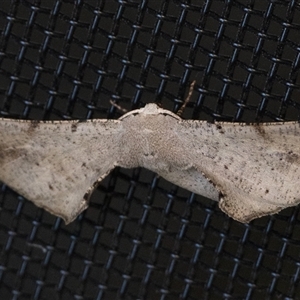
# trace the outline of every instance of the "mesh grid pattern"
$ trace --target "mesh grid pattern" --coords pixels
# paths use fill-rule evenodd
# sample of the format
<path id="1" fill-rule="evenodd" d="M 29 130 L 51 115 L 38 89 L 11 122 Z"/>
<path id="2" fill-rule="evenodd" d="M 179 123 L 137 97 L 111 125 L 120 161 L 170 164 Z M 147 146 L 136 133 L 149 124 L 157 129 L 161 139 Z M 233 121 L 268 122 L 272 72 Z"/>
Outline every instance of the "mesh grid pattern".
<path id="1" fill-rule="evenodd" d="M 184 113 L 184 118 L 235 121 L 278 121 L 299 119 L 300 5 L 295 1 L 216 1 L 57 1 L 12 1 L 0 2 L 0 116 L 27 119 L 68 119 L 117 118 L 121 115 L 109 102 L 110 98 L 128 110 L 142 107 L 148 102 L 160 103 L 164 108 L 177 111 L 186 95 L 190 82 L 196 80 L 195 91 Z M 93 194 L 89 208 L 67 227 L 59 219 L 36 207 L 4 185 L 0 185 L 0 299 L 267 299 L 300 299 L 299 275 L 300 271 L 300 242 L 299 207 L 289 208 L 277 215 L 259 219 L 247 224 L 241 224 L 230 219 L 217 208 L 217 204 L 173 185 L 144 169 L 125 170 L 117 168 L 107 177 Z"/>

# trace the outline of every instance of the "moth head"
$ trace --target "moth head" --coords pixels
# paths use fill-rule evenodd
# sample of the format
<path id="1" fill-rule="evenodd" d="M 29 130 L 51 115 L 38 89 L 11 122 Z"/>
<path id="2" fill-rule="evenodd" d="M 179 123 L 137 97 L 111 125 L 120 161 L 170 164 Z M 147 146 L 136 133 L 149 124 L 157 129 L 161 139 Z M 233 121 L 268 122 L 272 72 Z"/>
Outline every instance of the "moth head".
<path id="1" fill-rule="evenodd" d="M 164 111 L 164 110 L 159 107 L 159 106 L 154 103 L 149 103 L 148 105 L 147 103 L 145 107 L 140 109 L 140 113 L 142 114 L 149 115 L 156 115 Z"/>
<path id="2" fill-rule="evenodd" d="M 181 120 L 181 118 L 177 115 L 169 111 L 159 107 L 157 104 L 153 103 L 149 103 L 148 105 L 147 103 L 145 107 L 140 109 L 139 112 L 139 114 L 144 115 L 157 115 L 161 114 L 166 116 L 170 116 L 176 119 Z"/>
<path id="3" fill-rule="evenodd" d="M 173 113 L 167 110 L 160 108 L 157 104 L 153 103 L 148 103 L 150 104 L 146 104 L 145 107 L 135 110 L 129 112 L 122 116 L 119 120 L 122 120 L 128 117 L 128 116 L 137 115 L 143 116 L 152 115 L 157 115 L 161 114 L 166 116 L 170 116 L 176 119 L 181 120 L 181 118 Z"/>

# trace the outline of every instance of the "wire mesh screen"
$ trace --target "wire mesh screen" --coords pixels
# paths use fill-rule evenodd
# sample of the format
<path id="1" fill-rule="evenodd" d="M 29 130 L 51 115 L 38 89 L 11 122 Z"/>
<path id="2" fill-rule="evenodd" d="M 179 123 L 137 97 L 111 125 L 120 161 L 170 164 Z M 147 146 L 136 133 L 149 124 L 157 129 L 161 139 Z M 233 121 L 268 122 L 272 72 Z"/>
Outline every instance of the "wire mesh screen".
<path id="1" fill-rule="evenodd" d="M 111 99 L 127 110 L 139 108 L 150 102 L 160 103 L 162 107 L 176 112 L 180 107 L 192 81 L 196 80 L 193 95 L 184 112 L 183 118 L 192 119 L 257 122 L 266 121 L 299 120 L 300 107 L 299 79 L 300 45 L 300 7 L 297 1 L 220 0 L 194 1 L 24 1 L 13 0 L 0 2 L 0 117 L 40 120 L 119 118 L 122 113 L 109 103 Z M 0 246 L 0 299 L 300 299 L 300 242 L 299 207 L 289 208 L 276 215 L 260 218 L 246 225 L 232 220 L 220 211 L 216 203 L 175 186 L 145 169 L 128 170 L 117 167 L 100 185 L 93 194 L 89 208 L 67 227 L 63 221 L 38 208 L 3 184 L 0 193 Z"/>

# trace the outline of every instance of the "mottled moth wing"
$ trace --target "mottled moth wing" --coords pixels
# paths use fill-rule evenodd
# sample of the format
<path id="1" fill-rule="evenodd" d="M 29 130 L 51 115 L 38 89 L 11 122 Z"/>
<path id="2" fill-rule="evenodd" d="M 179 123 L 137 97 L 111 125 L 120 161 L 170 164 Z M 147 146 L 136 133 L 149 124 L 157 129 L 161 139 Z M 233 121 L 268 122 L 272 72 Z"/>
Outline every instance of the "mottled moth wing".
<path id="1" fill-rule="evenodd" d="M 120 131 L 119 121 L 109 120 L 96 120 L 84 122 L 74 121 L 60 121 L 48 122 L 22 121 L 6 119 L 0 119 L 0 180 L 8 185 L 17 192 L 33 202 L 37 205 L 64 219 L 66 223 L 70 222 L 87 207 L 90 195 L 98 181 L 105 177 L 116 164 L 118 157 L 117 150 Z"/>
<path id="2" fill-rule="evenodd" d="M 205 122 L 189 121 L 181 121 L 177 133 L 187 143 L 195 167 L 205 175 L 216 187 L 220 193 L 219 207 L 230 216 L 235 219 L 242 222 L 248 222 L 261 216 L 275 213 L 286 207 L 297 205 L 300 201 L 300 128 L 298 122 L 253 124 L 223 123 L 210 124 Z"/>

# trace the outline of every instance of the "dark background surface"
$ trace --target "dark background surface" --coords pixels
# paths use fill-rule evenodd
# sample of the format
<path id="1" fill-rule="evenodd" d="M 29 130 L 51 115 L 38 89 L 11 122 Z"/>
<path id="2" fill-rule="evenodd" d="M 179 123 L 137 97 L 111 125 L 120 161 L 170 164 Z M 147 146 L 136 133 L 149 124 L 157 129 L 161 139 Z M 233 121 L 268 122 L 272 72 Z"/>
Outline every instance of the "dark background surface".
<path id="1" fill-rule="evenodd" d="M 299 120 L 300 7 L 297 1 L 83 1 L 0 1 L 0 117 L 41 120 L 59 119 L 118 118 L 122 114 L 108 102 L 112 99 L 128 110 L 139 108 L 150 102 L 159 103 L 165 108 L 176 112 L 186 95 L 191 81 L 197 80 L 193 96 L 184 113 L 184 118 L 193 119 L 257 122 L 266 121 Z M 101 184 L 92 196 L 90 207 L 68 226 L 59 219 L 36 207 L 4 185 L 0 185 L 0 299 L 300 299 L 300 242 L 299 207 L 289 208 L 276 215 L 259 219 L 247 224 L 241 224 L 229 218 L 219 210 L 216 203 L 175 186 L 145 169 L 128 170 L 116 168 Z"/>

